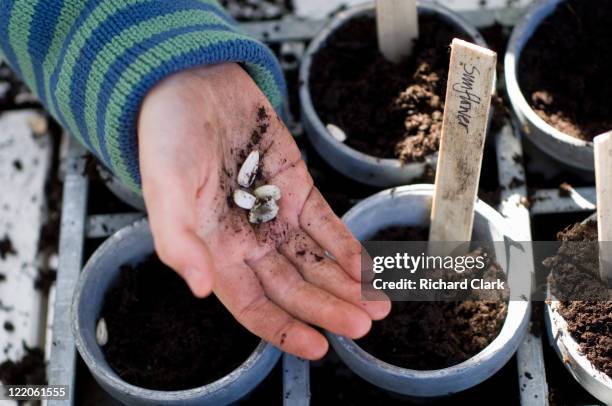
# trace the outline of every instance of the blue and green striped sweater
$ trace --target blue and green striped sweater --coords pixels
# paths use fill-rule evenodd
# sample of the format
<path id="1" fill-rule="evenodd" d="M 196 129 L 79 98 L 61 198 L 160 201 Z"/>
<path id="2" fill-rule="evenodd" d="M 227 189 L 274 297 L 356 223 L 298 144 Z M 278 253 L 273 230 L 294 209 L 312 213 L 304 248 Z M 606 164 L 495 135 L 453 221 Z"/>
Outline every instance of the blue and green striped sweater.
<path id="1" fill-rule="evenodd" d="M 6 61 L 40 99 L 50 114 L 102 161 L 127 185 L 137 191 L 140 186 L 136 125 L 140 103 L 148 91 L 160 80 L 170 74 L 191 67 L 232 61 L 242 63 L 278 111 L 284 99 L 285 86 L 281 71 L 274 56 L 268 48 L 241 31 L 215 0 L 0 0 L 0 58 Z"/>

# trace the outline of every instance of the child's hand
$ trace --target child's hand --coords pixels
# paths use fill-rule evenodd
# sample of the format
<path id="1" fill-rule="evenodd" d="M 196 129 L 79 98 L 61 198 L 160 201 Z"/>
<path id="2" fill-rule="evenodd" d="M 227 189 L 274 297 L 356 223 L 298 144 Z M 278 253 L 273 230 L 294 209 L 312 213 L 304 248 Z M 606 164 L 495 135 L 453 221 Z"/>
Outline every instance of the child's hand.
<path id="1" fill-rule="evenodd" d="M 236 318 L 252 332 L 284 350 L 308 359 L 318 359 L 326 353 L 329 344 L 309 323 L 352 338 L 359 338 L 369 331 L 372 319 L 381 319 L 391 310 L 389 301 L 361 303 L 360 298 L 360 260 L 361 246 L 331 210 L 315 187 L 293 138 L 250 77 L 237 64 L 225 64 L 178 73 L 158 84 L 145 98 L 139 118 L 139 150 L 143 189 L 157 251 L 160 258 L 182 276 L 196 295 L 205 297 L 212 290 Z M 232 191 L 238 188 L 236 177 L 245 157 L 253 148 L 261 152 L 261 179 L 281 188 L 280 212 L 274 221 L 259 225 L 248 223 L 248 212 L 231 204 Z M 337 263 L 325 255 L 326 250 L 337 258 Z M 264 133 L 259 142 L 254 132 Z"/>

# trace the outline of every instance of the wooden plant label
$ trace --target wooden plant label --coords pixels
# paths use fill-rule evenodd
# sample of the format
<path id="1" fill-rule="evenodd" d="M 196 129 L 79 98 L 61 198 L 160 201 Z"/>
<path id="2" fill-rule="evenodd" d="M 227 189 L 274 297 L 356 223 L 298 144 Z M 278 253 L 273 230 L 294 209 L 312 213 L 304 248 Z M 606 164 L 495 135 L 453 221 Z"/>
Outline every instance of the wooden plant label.
<path id="1" fill-rule="evenodd" d="M 386 59 L 394 63 L 398 63 L 411 54 L 414 42 L 418 37 L 418 15 L 417 11 L 416 0 L 376 0 L 377 29 L 379 48 Z"/>
<path id="2" fill-rule="evenodd" d="M 612 241 L 612 131 L 596 137 L 595 136 L 594 142 L 597 207 L 598 239 L 600 243 L 599 252 L 600 274 L 602 281 L 607 283 L 608 287 L 612 288 L 612 251 L 611 247 Z"/>
<path id="3" fill-rule="evenodd" d="M 440 148 L 435 183 L 435 191 L 431 216 L 430 241 L 470 242 L 474 218 L 474 207 L 476 201 L 492 94 L 495 85 L 496 63 L 496 53 L 492 51 L 458 39 L 453 39 L 451 47 L 451 55 Z"/>

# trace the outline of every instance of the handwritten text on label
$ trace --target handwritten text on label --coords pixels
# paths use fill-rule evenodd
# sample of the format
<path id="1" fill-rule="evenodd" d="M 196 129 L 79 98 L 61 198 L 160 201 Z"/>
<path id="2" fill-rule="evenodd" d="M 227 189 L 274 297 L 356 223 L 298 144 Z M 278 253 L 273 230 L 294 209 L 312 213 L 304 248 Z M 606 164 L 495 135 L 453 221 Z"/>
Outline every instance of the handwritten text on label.
<path id="1" fill-rule="evenodd" d="M 463 71 L 460 82 L 453 84 L 453 91 L 458 92 L 460 101 L 459 108 L 457 114 L 457 118 L 459 125 L 466 129 L 466 133 L 469 133 L 469 126 L 472 118 L 471 113 L 474 104 L 480 104 L 481 100 L 481 97 L 474 93 L 473 90 L 476 77 L 480 75 L 480 71 L 475 66 L 468 64 L 460 63 L 460 66 L 463 66 Z"/>

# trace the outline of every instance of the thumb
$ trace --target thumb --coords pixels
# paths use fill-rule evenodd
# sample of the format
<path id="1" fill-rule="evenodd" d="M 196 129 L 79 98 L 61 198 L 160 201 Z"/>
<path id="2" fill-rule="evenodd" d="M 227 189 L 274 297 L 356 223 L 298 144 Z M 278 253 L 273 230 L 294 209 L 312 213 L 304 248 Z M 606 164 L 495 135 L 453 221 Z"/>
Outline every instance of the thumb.
<path id="1" fill-rule="evenodd" d="M 200 297 L 206 297 L 211 293 L 213 285 L 214 265 L 211 253 L 207 245 L 198 236 L 193 228 L 196 223 L 193 219 L 194 208 L 191 204 L 184 187 L 180 187 L 180 181 L 171 182 L 159 181 L 161 177 L 154 181 L 143 181 L 143 190 L 156 250 L 157 254 L 162 262 L 173 269 L 184 279 L 195 296 Z"/>
<path id="2" fill-rule="evenodd" d="M 173 227 L 162 227 L 154 231 L 154 238 L 156 251 L 161 261 L 174 270 L 183 278 L 195 296 L 202 298 L 207 296 L 212 292 L 213 284 L 213 261 L 208 246 L 193 232 L 187 228 Z"/>

